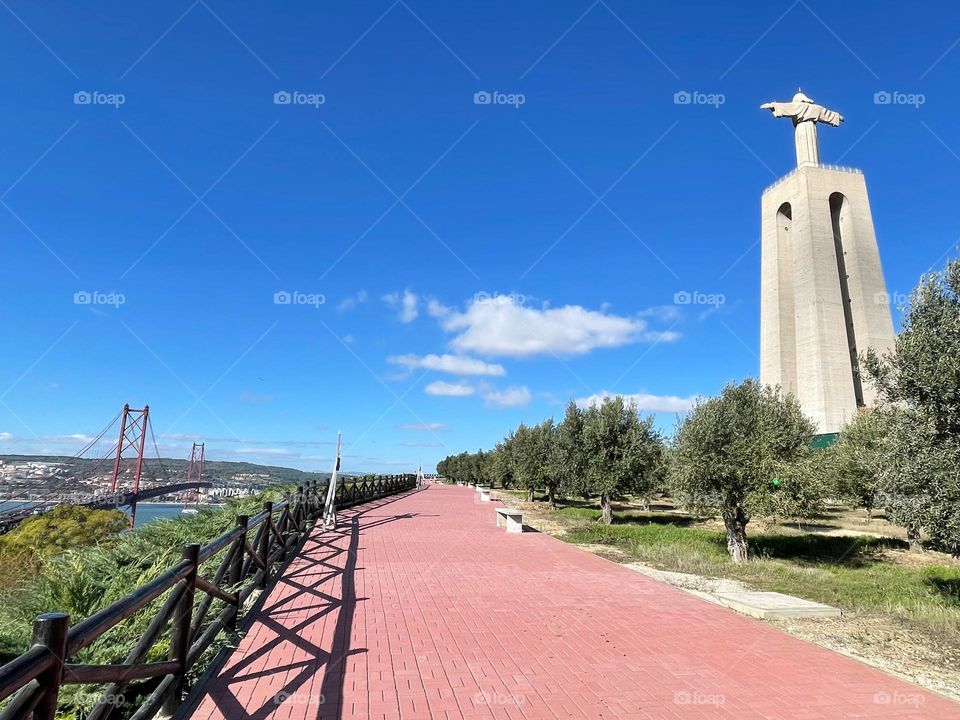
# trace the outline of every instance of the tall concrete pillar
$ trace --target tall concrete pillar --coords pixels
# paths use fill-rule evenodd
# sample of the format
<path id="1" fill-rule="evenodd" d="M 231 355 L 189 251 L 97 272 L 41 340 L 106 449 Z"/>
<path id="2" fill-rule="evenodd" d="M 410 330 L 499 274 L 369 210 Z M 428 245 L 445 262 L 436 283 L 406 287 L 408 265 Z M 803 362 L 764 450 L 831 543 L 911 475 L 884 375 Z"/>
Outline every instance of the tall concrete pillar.
<path id="1" fill-rule="evenodd" d="M 780 385 L 782 392 L 795 394 L 804 412 L 817 424 L 819 433 L 835 433 L 854 416 L 858 407 L 872 405 L 875 395 L 867 378 L 861 378 L 858 355 L 870 348 L 882 353 L 893 348 L 894 331 L 865 182 L 861 171 L 805 163 L 766 190 L 762 198 L 761 362 L 760 379 L 763 384 Z"/>

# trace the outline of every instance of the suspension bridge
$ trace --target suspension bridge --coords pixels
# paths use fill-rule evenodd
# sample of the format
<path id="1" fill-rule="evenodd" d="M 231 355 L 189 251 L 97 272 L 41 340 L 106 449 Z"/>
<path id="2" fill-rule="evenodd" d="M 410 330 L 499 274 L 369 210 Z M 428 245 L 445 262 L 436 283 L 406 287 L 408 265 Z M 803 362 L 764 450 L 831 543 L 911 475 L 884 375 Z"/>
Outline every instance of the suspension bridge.
<path id="1" fill-rule="evenodd" d="M 26 479 L 24 488 L 5 499 L 6 509 L 0 512 L 0 534 L 6 533 L 28 518 L 50 511 L 65 502 L 94 509 L 129 508 L 130 527 L 134 527 L 138 502 L 193 490 L 198 498 L 200 490 L 213 488 L 213 483 L 203 479 L 205 459 L 205 444 L 194 442 L 184 473 L 174 473 L 164 465 L 153 429 L 149 406 L 137 409 L 127 405 L 75 455 L 57 464 L 56 473 Z"/>

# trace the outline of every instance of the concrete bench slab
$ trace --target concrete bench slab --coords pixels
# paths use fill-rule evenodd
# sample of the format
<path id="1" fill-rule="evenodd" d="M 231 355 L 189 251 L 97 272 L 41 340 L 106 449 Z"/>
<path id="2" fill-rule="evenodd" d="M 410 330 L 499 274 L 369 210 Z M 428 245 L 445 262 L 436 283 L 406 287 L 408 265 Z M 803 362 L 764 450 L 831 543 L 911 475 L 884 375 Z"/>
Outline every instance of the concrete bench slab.
<path id="1" fill-rule="evenodd" d="M 737 592 L 716 593 L 715 597 L 724 605 L 746 615 L 762 619 L 779 618 L 841 617 L 840 609 L 819 603 L 775 592 L 745 591 Z"/>
<path id="2" fill-rule="evenodd" d="M 497 508 L 495 512 L 497 525 L 499 527 L 505 526 L 508 533 L 523 533 L 522 511 L 510 508 Z"/>

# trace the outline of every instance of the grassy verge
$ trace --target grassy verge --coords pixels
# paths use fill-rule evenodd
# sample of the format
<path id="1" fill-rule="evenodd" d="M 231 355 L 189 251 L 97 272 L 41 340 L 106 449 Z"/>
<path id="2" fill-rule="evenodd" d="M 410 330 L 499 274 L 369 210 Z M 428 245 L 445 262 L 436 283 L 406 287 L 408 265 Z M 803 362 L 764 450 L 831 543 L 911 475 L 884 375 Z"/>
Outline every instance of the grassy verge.
<path id="1" fill-rule="evenodd" d="M 728 559 L 724 532 L 696 519 L 674 513 L 647 513 L 635 510 L 623 511 L 612 526 L 599 523 L 600 510 L 588 504 L 578 503 L 552 510 L 546 505 L 536 510 L 564 541 L 580 544 L 600 545 L 616 548 L 618 556 L 658 568 L 708 577 L 735 579 L 757 589 L 785 593 L 837 606 L 844 610 L 886 615 L 932 633 L 955 635 L 960 626 L 960 567 L 946 558 L 924 557 L 922 562 L 911 563 L 903 541 L 892 537 L 840 536 L 751 527 L 750 543 L 756 558 L 738 566 Z"/>
<path id="2" fill-rule="evenodd" d="M 0 663 L 7 661 L 29 648 L 32 623 L 37 614 L 53 611 L 68 612 L 74 624 L 125 596 L 180 561 L 183 545 L 192 542 L 206 543 L 233 527 L 238 514 L 252 515 L 260 511 L 264 499 L 279 500 L 279 492 L 270 491 L 261 496 L 232 501 L 223 509 L 203 509 L 196 515 L 181 518 L 155 521 L 133 532 L 113 536 L 96 545 L 77 547 L 55 555 L 39 558 L 3 558 L 7 570 L 0 575 L 5 582 L 0 588 Z M 71 659 L 75 662 L 96 664 L 119 663 L 140 638 L 164 599 L 165 594 L 129 619 L 113 628 Z M 83 717 L 99 699 L 99 689 L 88 685 L 70 685 L 63 688 L 60 699 L 60 717 Z M 148 653 L 147 662 L 166 659 L 170 637 L 164 634 Z M 228 639 L 223 635 L 194 667 L 194 675 L 202 670 L 209 659 Z M 217 568 L 225 550 L 201 565 L 201 573 L 209 579 Z M 207 623 L 225 606 L 217 599 L 213 604 Z M 137 691 L 131 690 L 127 693 L 132 704 L 137 698 Z M 128 715 L 129 707 L 121 715 Z"/>

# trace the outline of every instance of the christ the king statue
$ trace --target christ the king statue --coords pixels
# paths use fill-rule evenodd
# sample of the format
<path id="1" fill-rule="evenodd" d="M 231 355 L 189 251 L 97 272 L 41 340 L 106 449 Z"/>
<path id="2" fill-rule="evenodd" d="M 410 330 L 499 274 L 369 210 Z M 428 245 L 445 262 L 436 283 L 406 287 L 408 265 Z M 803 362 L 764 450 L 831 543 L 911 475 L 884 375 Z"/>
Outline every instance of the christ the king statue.
<path id="1" fill-rule="evenodd" d="M 824 123 L 838 127 L 844 120 L 843 116 L 836 112 L 814 103 L 811 99 L 799 91 L 790 102 L 771 102 L 761 105 L 761 109 L 770 109 L 776 117 L 787 117 L 791 119 L 795 128 L 796 151 L 798 167 L 808 165 L 819 166 L 819 152 L 816 127 L 817 123 Z"/>

